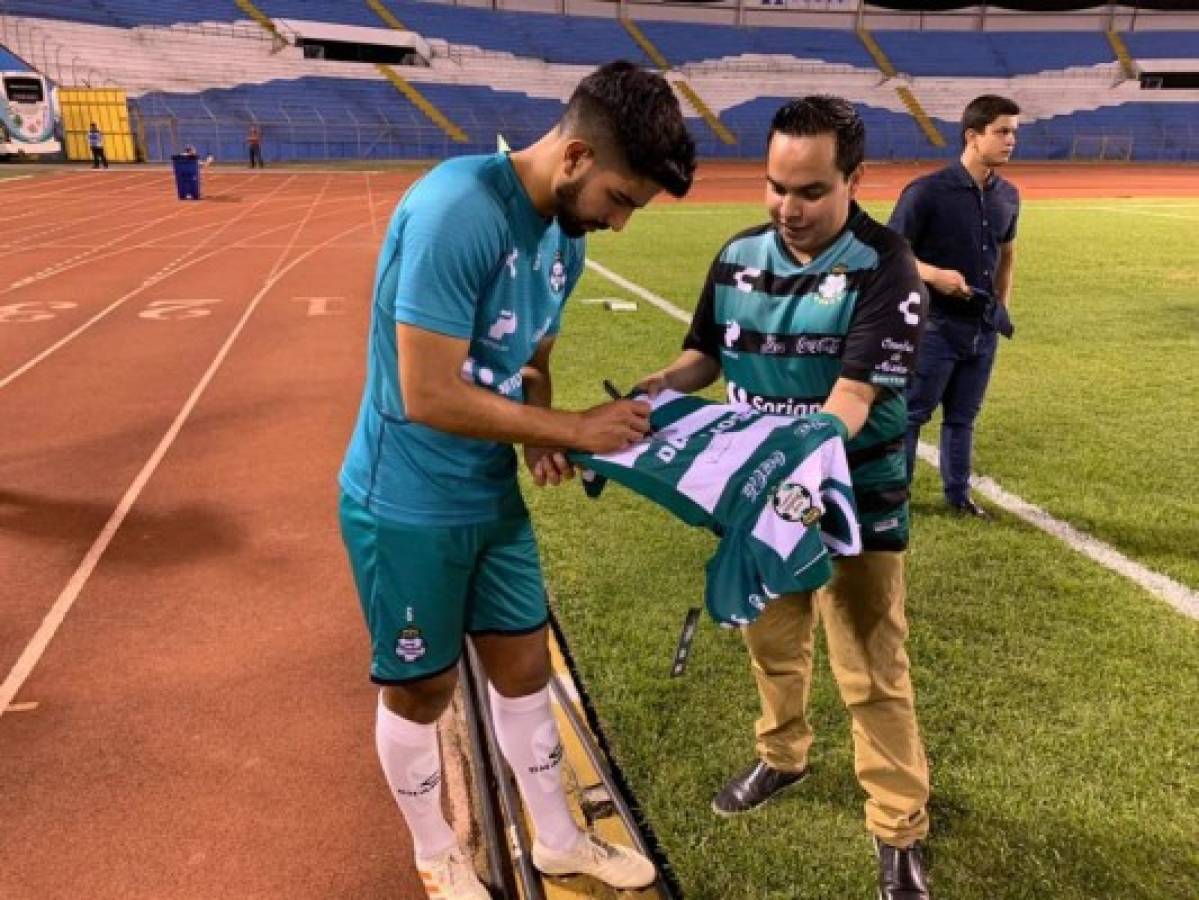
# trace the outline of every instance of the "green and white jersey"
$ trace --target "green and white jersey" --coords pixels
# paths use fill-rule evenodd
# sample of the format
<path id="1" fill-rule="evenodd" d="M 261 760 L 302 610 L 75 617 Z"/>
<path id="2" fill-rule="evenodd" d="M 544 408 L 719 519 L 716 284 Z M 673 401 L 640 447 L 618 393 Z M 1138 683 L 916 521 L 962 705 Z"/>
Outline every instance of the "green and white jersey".
<path id="1" fill-rule="evenodd" d="M 571 459 L 585 469 L 584 486 L 590 496 L 598 496 L 610 478 L 661 504 L 688 524 L 708 527 L 723 538 L 707 568 L 706 605 L 712 617 L 723 625 L 740 626 L 755 620 L 770 597 L 817 589 L 831 577 L 830 553 L 855 556 L 862 548 L 842 435 L 830 419 L 799 420 L 664 391 L 653 400 L 650 437 L 625 451 L 603 455 L 571 453 Z"/>
<path id="2" fill-rule="evenodd" d="M 827 249 L 805 266 L 792 257 L 771 223 L 737 234 L 722 249 L 711 267 L 683 348 L 698 350 L 720 361 L 729 402 L 768 413 L 800 416 L 819 411 L 840 376 L 875 385 L 881 389 L 864 426 L 847 447 L 866 549 L 902 550 L 909 540 L 904 443 L 907 413 L 904 391 L 913 368 L 927 294 L 904 238 L 877 223 L 854 203 L 846 227 Z"/>

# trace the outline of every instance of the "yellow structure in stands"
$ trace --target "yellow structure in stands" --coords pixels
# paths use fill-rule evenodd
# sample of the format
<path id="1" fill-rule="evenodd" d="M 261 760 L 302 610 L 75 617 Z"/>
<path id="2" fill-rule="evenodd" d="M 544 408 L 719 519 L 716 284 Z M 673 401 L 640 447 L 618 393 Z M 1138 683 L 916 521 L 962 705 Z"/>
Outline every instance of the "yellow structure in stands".
<path id="1" fill-rule="evenodd" d="M 679 77 L 672 80 L 673 86 L 706 122 L 721 142 L 727 145 L 737 144 L 736 138 L 727 128 L 687 81 Z M 663 71 L 664 75 L 672 68 L 671 64 L 633 20 L 626 17 L 621 19 L 621 23 L 627 32 L 654 64 Z"/>
<path id="2" fill-rule="evenodd" d="M 391 28 L 396 30 L 405 31 L 409 30 L 404 25 L 380 0 L 366 0 L 367 5 L 374 11 L 379 18 Z"/>
<path id="3" fill-rule="evenodd" d="M 63 123 L 64 147 L 68 160 L 91 160 L 92 156 L 87 140 L 87 134 L 90 123 L 95 122 L 103 134 L 105 154 L 109 162 L 136 162 L 139 157 L 134 137 L 130 128 L 130 120 L 125 91 L 118 89 L 90 89 L 61 87 L 57 93 Z"/>
<path id="4" fill-rule="evenodd" d="M 1104 32 L 1120 65 L 1123 77 L 1128 80 L 1136 80 L 1138 76 L 1136 65 L 1121 35 L 1115 31 L 1110 29 Z"/>
<path id="5" fill-rule="evenodd" d="M 383 64 L 376 64 L 377 69 L 411 102 L 428 118 L 435 124 L 452 140 L 457 143 L 467 143 L 468 139 L 465 133 L 445 115 L 413 85 L 397 73 L 393 67 Z"/>
<path id="6" fill-rule="evenodd" d="M 917 123 L 931 144 L 939 148 L 946 146 L 946 140 L 927 113 L 912 90 L 908 86 L 899 85 L 895 89 L 902 103 Z M 894 65 L 872 34 L 864 27 L 858 27 L 855 33 L 873 59 L 880 72 L 888 79 L 896 77 L 898 72 Z"/>

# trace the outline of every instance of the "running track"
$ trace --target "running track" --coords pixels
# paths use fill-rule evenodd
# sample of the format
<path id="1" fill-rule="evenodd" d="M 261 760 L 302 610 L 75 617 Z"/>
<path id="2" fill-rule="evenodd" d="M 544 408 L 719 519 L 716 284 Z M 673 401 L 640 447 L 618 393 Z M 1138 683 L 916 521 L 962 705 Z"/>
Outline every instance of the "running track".
<path id="1" fill-rule="evenodd" d="M 417 898 L 406 835 L 377 770 L 372 737 L 374 691 L 365 678 L 366 644 L 335 521 L 335 474 L 359 401 L 372 272 L 385 221 L 410 177 L 402 173 L 210 173 L 205 203 L 178 203 L 164 170 L 113 169 L 108 172 L 75 171 L 0 184 L 0 678 L 0 898 Z M 1199 170 L 1032 167 L 1015 177 L 1028 196 L 1111 196 L 1115 193 L 1199 194 Z M 760 200 L 759 169 L 707 166 L 692 200 Z M 871 168 L 866 193 L 893 197 L 915 168 Z"/>
<path id="2" fill-rule="evenodd" d="M 15 711 L 0 712 L 0 896 L 7 898 L 417 897 L 403 827 L 382 781 L 372 747 L 374 691 L 367 681 L 361 620 L 336 531 L 334 478 L 360 395 L 371 281 L 380 233 L 407 179 L 401 174 L 213 174 L 205 180 L 211 202 L 178 203 L 168 173 L 112 169 L 0 184 L 6 238 L 0 252 L 0 608 L 0 676 L 7 676 L 138 478 L 227 343 L 226 354 L 95 566 L 63 625 L 14 697 Z M 93 324 L 22 373 L 22 367 L 91 320 Z"/>

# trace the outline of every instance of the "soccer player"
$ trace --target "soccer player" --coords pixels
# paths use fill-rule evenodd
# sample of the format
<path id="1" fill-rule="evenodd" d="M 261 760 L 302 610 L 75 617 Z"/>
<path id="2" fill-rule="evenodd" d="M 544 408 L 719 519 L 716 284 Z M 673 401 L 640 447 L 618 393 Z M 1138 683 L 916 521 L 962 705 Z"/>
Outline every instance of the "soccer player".
<path id="1" fill-rule="evenodd" d="M 714 798 L 713 811 L 725 817 L 749 812 L 807 776 L 812 733 L 807 714 L 815 621 L 824 623 L 832 672 L 852 717 L 856 774 L 868 796 L 864 812 L 878 855 L 880 897 L 892 900 L 928 897 L 921 842 L 928 832 L 926 756 L 918 729 L 906 651 L 904 552 L 908 541 L 908 509 L 903 439 L 907 418 L 903 392 L 915 354 L 925 297 L 912 255 L 902 238 L 875 222 L 854 201 L 863 173 L 865 127 L 850 103 L 837 97 L 809 96 L 787 104 L 775 113 L 769 133 L 764 187 L 769 221 L 732 237 L 713 261 L 680 356 L 665 368 L 640 383 L 653 396 L 666 387 L 687 393 L 704 388 L 723 374 L 730 402 L 785 415 L 815 415 L 834 424 L 845 439 L 861 529 L 862 555 L 837 559 L 831 584 L 813 593 L 783 595 L 768 602 L 759 619 L 743 630 L 763 710 L 757 725 L 757 760 L 727 783 Z"/>
<path id="2" fill-rule="evenodd" d="M 558 125 L 531 146 L 518 152 L 456 158 L 439 164 L 409 190 L 392 217 L 376 272 L 365 395 L 340 477 L 342 530 L 372 642 L 371 679 L 381 685 L 375 740 L 383 771 L 413 838 L 416 862 L 427 893 L 438 898 L 488 898 L 441 811 L 441 768 L 435 722 L 451 699 L 465 634 L 470 636 L 486 670 L 498 739 L 535 827 L 532 862 L 546 874 L 587 873 L 617 888 L 645 887 L 656 878 L 653 863 L 632 849 L 611 845 L 575 824 L 561 782 L 561 744 L 548 699 L 547 601 L 533 532 L 517 484 L 514 444 L 519 443 L 536 485 L 557 484 L 572 474 L 565 449 L 609 452 L 634 444 L 648 429 L 649 404 L 620 399 L 579 412 L 553 410 L 549 362 L 564 303 L 583 271 L 585 233 L 601 229 L 619 230 L 662 190 L 681 197 L 691 188 L 695 150 L 668 82 L 625 61 L 603 66 L 579 82 Z"/>
<path id="3" fill-rule="evenodd" d="M 959 160 L 938 171 L 914 180 L 903 190 L 888 225 L 907 238 L 918 261 L 919 274 L 928 287 L 931 304 L 922 351 L 908 394 L 907 463 L 909 482 L 914 475 L 918 433 L 940 403 L 943 407 L 940 449 L 940 468 L 944 498 L 951 509 L 963 515 L 986 518 L 988 514 L 969 497 L 974 423 L 980 411 L 997 352 L 997 331 L 1012 336 L 1008 306 L 1012 285 L 1019 202 L 1018 190 L 995 172 L 1009 161 L 1015 146 L 1020 108 L 1012 99 L 985 94 L 968 103 L 961 118 L 962 151 Z"/>

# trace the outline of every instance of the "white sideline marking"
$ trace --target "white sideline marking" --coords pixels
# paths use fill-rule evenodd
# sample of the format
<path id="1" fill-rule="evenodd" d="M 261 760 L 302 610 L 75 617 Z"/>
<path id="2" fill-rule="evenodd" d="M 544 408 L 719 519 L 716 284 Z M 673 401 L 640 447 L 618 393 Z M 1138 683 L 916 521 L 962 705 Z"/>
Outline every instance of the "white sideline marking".
<path id="1" fill-rule="evenodd" d="M 1166 212 L 1150 211 L 1144 207 L 1118 206 L 1089 206 L 1074 206 L 1033 207 L 1029 209 L 1038 210 L 1067 211 L 1095 211 L 1114 212 L 1124 214 L 1176 219 L 1195 222 L 1199 222 L 1199 216 L 1182 215 Z M 1161 207 L 1161 209 L 1180 209 L 1189 207 Z"/>
<path id="2" fill-rule="evenodd" d="M 348 234 L 366 226 L 360 223 L 302 254 L 282 268 L 278 266 L 251 301 L 161 440 L 118 503 L 116 508 L 85 556 L 0 687 L 0 717 L 12 708 L 12 702 L 48 647 L 129 512 L 177 437 L 196 405 L 228 355 L 233 345 L 263 298 L 285 274 L 316 251 Z"/>
<path id="3" fill-rule="evenodd" d="M 691 315 L 663 298 L 624 278 L 591 259 L 586 259 L 586 265 L 619 286 L 638 296 L 647 302 L 679 320 L 690 325 Z"/>
<path id="4" fill-rule="evenodd" d="M 1063 542 L 1070 548 L 1135 583 L 1189 617 L 1199 619 L 1199 593 L 1172 579 L 1128 558 L 1111 546 L 1055 518 L 1042 509 L 1005 490 L 990 477 L 976 476 L 971 483 L 981 494 L 1001 508 Z M 677 306 L 620 276 L 603 266 L 588 259 L 587 266 L 682 322 L 689 324 L 692 317 Z M 939 467 L 939 455 L 936 448 L 921 441 L 917 454 L 935 467 Z"/>

